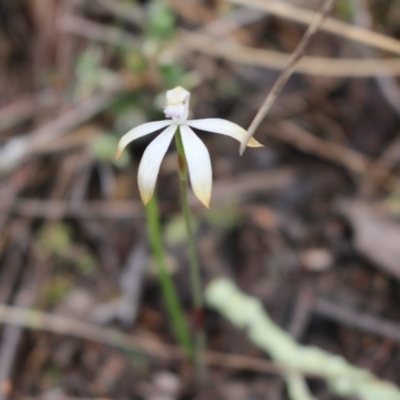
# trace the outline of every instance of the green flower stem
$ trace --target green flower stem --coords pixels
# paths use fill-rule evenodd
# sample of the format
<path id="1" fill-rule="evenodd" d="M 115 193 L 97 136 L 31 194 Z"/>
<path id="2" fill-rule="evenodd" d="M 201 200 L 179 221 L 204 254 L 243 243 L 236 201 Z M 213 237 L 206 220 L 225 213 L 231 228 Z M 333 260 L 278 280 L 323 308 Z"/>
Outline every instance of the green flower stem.
<path id="1" fill-rule="evenodd" d="M 187 233 L 187 246 L 189 254 L 189 259 L 193 298 L 195 338 L 195 358 L 197 377 L 199 381 L 205 381 L 205 362 L 204 358 L 205 346 L 205 338 L 203 318 L 204 312 L 204 303 L 202 295 L 200 272 L 195 247 L 191 218 L 191 214 L 188 199 L 187 191 L 188 187 L 187 178 L 187 163 L 181 136 L 179 128 L 175 135 L 175 140 L 177 148 L 178 154 L 179 173 L 181 186 L 181 195 L 182 207 Z"/>
<path id="2" fill-rule="evenodd" d="M 189 329 L 186 322 L 183 310 L 180 304 L 175 286 L 167 269 L 163 248 L 160 224 L 160 219 L 157 198 L 155 193 L 152 198 L 145 208 L 146 210 L 146 217 L 150 241 L 153 253 L 156 259 L 156 263 L 158 271 L 158 276 L 162 290 L 164 299 L 169 316 L 172 323 L 174 333 L 180 345 L 188 356 L 192 357 L 194 351 Z"/>

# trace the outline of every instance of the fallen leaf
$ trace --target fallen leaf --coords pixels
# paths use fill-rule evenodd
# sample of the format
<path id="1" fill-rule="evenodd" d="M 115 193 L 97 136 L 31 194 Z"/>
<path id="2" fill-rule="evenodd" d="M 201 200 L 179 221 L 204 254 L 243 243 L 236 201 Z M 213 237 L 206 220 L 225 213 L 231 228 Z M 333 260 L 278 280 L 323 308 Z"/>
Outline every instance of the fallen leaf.
<path id="1" fill-rule="evenodd" d="M 349 221 L 354 231 L 354 244 L 357 250 L 366 258 L 386 272 L 400 280 L 400 222 L 395 221 L 385 209 L 380 205 L 357 200 L 358 201 L 350 201 L 346 200 L 340 202 L 338 205 L 339 212 Z"/>

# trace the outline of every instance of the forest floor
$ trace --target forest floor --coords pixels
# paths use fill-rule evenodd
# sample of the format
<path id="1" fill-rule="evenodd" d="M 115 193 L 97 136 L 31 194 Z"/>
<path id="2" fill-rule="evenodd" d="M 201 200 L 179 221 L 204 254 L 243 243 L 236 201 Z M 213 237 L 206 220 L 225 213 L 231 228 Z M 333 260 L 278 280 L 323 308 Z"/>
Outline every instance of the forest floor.
<path id="1" fill-rule="evenodd" d="M 280 372 L 256 367 L 247 360 L 269 360 L 242 332 L 209 307 L 205 317 L 208 352 L 244 356 L 234 365 L 220 359 L 209 364 L 209 384 L 196 387 L 191 364 L 173 351 L 176 345 L 149 248 L 144 208 L 140 200 L 136 177 L 140 158 L 152 137 L 132 143 L 118 164 L 113 160 L 119 137 L 141 122 L 163 119 L 164 91 L 180 85 L 191 91 L 191 109 L 195 118 L 225 118 L 247 128 L 288 58 L 306 30 L 296 19 L 296 7 L 314 11 L 319 1 L 288 1 L 287 15 L 215 1 L 161 1 L 60 0 L 49 3 L 17 0 L 0 3 L 0 306 L 0 399 L 209 399 L 290 399 Z M 224 136 L 199 132 L 211 155 L 214 183 L 210 210 L 206 209 L 191 195 L 197 248 L 204 286 L 217 277 L 230 277 L 244 292 L 259 299 L 272 319 L 299 343 L 319 347 L 400 386 L 400 184 L 397 167 L 400 160 L 400 90 L 396 76 L 400 74 L 397 58 L 400 48 L 400 5 L 390 1 L 365 3 L 341 1 L 331 17 L 380 34 L 373 47 L 349 39 L 321 30 L 311 41 L 298 72 L 293 75 L 255 135 L 265 148 L 248 148 L 240 158 L 238 142 Z M 175 151 L 172 147 L 163 161 L 157 186 L 168 265 L 187 315 L 191 320 L 191 290 L 183 221 L 180 212 L 179 185 Z M 38 309 L 54 317 L 67 317 L 71 324 L 43 321 L 36 324 L 25 315 L 16 322 L 20 309 Z M 322 379 L 312 378 L 307 381 L 316 399 L 337 400 Z"/>

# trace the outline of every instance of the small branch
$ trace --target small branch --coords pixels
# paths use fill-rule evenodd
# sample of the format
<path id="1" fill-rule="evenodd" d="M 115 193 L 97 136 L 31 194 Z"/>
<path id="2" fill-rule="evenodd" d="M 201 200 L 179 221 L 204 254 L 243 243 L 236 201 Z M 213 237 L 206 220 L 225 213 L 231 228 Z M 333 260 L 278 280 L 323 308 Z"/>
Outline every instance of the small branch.
<path id="1" fill-rule="evenodd" d="M 313 311 L 318 314 L 329 319 L 336 321 L 348 326 L 393 340 L 400 343 L 400 324 L 364 313 L 362 313 L 357 310 L 352 310 L 346 306 L 342 306 L 324 298 L 316 298 L 313 307 Z"/>
<path id="2" fill-rule="evenodd" d="M 175 346 L 164 344 L 151 338 L 141 337 L 123 333 L 110 328 L 101 327 L 74 319 L 50 314 L 39 311 L 4 305 L 0 305 L 0 323 L 3 323 L 36 330 L 40 330 L 56 334 L 71 336 L 80 339 L 88 340 L 124 350 L 128 352 L 142 352 L 149 356 L 159 359 L 170 360 L 184 360 L 185 356 L 181 349 Z M 206 358 L 208 365 L 221 368 L 254 371 L 264 373 L 271 373 L 281 375 L 284 373 L 284 369 L 275 365 L 269 361 L 257 358 L 210 351 L 206 353 Z"/>
<path id="3" fill-rule="evenodd" d="M 145 14 L 142 8 L 137 5 L 131 5 L 125 2 L 125 3 L 120 2 L 113 0 L 97 0 L 97 3 L 117 17 L 133 23 L 139 26 L 143 26 L 145 19 Z"/>
<path id="4" fill-rule="evenodd" d="M 107 43 L 119 47 L 135 50 L 139 49 L 140 45 L 137 37 L 131 34 L 129 34 L 120 29 L 108 26 L 104 24 L 93 22 L 85 18 L 73 16 L 66 16 L 61 20 L 60 25 L 61 30 L 67 33 L 83 37 L 88 39 Z"/>
<path id="5" fill-rule="evenodd" d="M 183 49 L 188 50 L 198 51 L 209 56 L 220 57 L 232 62 L 280 71 L 286 68 L 290 58 L 290 54 L 274 51 L 245 46 L 233 41 L 225 39 L 224 40 L 198 33 L 194 33 L 186 30 L 180 30 L 179 48 L 175 46 L 174 51 L 179 52 Z M 344 77 L 365 78 L 381 76 L 400 76 L 400 64 L 398 58 L 368 58 L 358 59 L 356 58 L 338 59 L 326 57 L 308 56 L 304 56 L 297 65 L 295 72 L 297 74 L 314 75 L 330 77 Z"/>
<path id="6" fill-rule="evenodd" d="M 105 91 L 77 104 L 70 110 L 26 135 L 21 137 L 16 137 L 11 139 L 4 145 L 0 148 L 0 172 L 10 171 L 16 167 L 29 155 L 39 150 L 42 146 L 46 145 L 51 141 L 67 133 L 105 109 L 115 98 L 119 94 L 125 89 L 128 84 L 125 76 L 121 76 Z"/>
<path id="7" fill-rule="evenodd" d="M 400 399 L 400 390 L 390 382 L 381 380 L 365 369 L 352 365 L 343 357 L 329 353 L 314 346 L 307 346 L 299 344 L 285 331 L 274 322 L 264 308 L 260 300 L 243 292 L 230 280 L 221 278 L 212 280 L 208 285 L 205 292 L 205 298 L 208 305 L 221 314 L 237 328 L 245 330 L 250 341 L 259 348 L 268 353 L 273 360 L 286 368 L 286 376 L 291 373 L 296 373 L 298 378 L 305 373 L 323 375 L 331 391 L 340 396 L 354 397 L 365 400 Z M 302 379 L 296 380 L 294 388 L 299 394 L 308 395 Z"/>
<path id="8" fill-rule="evenodd" d="M 70 201 L 58 200 L 19 199 L 14 204 L 13 212 L 21 216 L 33 218 L 58 219 L 66 218 L 95 219 L 143 218 L 143 207 L 140 202 L 130 201 L 97 201 L 83 202 L 78 204 Z"/>
<path id="9" fill-rule="evenodd" d="M 58 103 L 59 98 L 55 92 L 48 90 L 22 98 L 15 102 L 0 109 L 0 131 L 9 129 L 19 124 L 37 113 L 37 112 L 47 108 L 54 107 L 54 105 Z"/>
<path id="10" fill-rule="evenodd" d="M 23 329 L 18 326 L 7 326 L 2 333 L 2 337 L 3 337 L 0 348 L 0 400 L 6 400 L 9 396 L 5 388 L 10 385 L 14 366 L 18 351 L 18 348 L 22 337 Z M 31 305 L 33 301 L 33 291 L 25 287 L 20 290 L 17 295 L 15 301 L 18 306 L 27 307 Z"/>
<path id="11" fill-rule="evenodd" d="M 143 218 L 143 207 L 141 202 L 137 201 L 122 200 L 120 201 L 88 201 L 76 202 L 61 200 L 26 199 L 21 198 L 14 201 L 11 205 L 0 204 L 0 215 L 5 212 L 7 207 L 11 207 L 12 212 L 20 216 L 33 218 L 60 219 L 70 217 L 84 219 L 94 219 Z M 258 171 L 240 174 L 232 178 L 216 181 L 213 188 L 213 204 L 221 206 L 226 204 L 227 197 L 232 201 L 238 201 L 255 193 L 271 193 L 284 190 L 294 183 L 295 175 L 293 171 L 287 168 L 279 168 L 272 171 Z M 192 192 L 189 196 L 189 203 L 191 207 L 199 206 L 198 200 Z M 175 204 L 171 204 L 167 202 L 162 203 L 161 211 L 164 212 L 175 208 Z"/>
<path id="12" fill-rule="evenodd" d="M 289 60 L 287 67 L 278 78 L 258 112 L 250 125 L 246 136 L 242 142 L 240 148 L 240 153 L 242 155 L 250 139 L 268 112 L 288 80 L 293 73 L 302 57 L 305 49 L 311 38 L 322 24 L 335 3 L 335 0 L 325 0 L 322 6 L 315 16 Z"/>
<path id="13" fill-rule="evenodd" d="M 346 23 L 333 18 L 328 17 L 323 25 L 318 29 L 349 39 L 384 51 L 388 51 L 396 54 L 400 54 L 400 41 L 391 37 Z M 287 2 L 279 1 L 251 0 L 226 0 L 232 3 L 252 7 L 257 9 L 274 15 L 283 18 L 302 24 L 308 25 L 313 21 L 315 14 L 314 12 L 301 7 L 296 6 Z"/>
<path id="14" fill-rule="evenodd" d="M 272 125 L 266 128 L 268 135 L 295 147 L 305 152 L 313 154 L 342 166 L 348 171 L 366 179 L 374 184 L 378 184 L 382 182 L 382 178 L 387 179 L 387 187 L 394 192 L 399 193 L 400 181 L 396 175 L 391 173 L 391 163 L 375 162 L 362 153 L 339 144 L 327 141 L 316 136 L 297 125 L 289 121 Z"/>

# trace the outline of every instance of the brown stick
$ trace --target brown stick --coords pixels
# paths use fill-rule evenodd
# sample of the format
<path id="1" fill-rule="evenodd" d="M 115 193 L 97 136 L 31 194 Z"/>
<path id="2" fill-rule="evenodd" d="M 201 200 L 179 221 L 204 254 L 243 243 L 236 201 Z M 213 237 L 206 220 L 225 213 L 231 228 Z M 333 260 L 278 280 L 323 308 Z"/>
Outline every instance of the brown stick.
<path id="1" fill-rule="evenodd" d="M 316 298 L 313 310 L 320 315 L 339 322 L 345 325 L 359 329 L 363 331 L 382 336 L 386 338 L 395 340 L 396 342 L 400 342 L 400 324 L 399 324 L 376 317 L 354 310 L 352 310 L 347 307 L 339 305 L 331 301 L 321 298 Z"/>
<path id="2" fill-rule="evenodd" d="M 0 305 L 0 322 L 25 328 L 42 330 L 58 334 L 72 336 L 77 338 L 96 342 L 133 352 L 139 351 L 156 358 L 170 360 L 183 360 L 185 357 L 181 349 L 175 346 L 164 344 L 154 339 L 125 334 L 110 328 L 101 327 L 74 319 L 16 307 Z M 209 364 L 217 367 L 221 367 L 231 369 L 243 369 L 253 371 L 280 374 L 284 373 L 283 369 L 268 361 L 245 356 L 227 354 L 216 352 L 207 352 L 206 357 Z"/>
<path id="3" fill-rule="evenodd" d="M 257 113 L 249 127 L 246 136 L 240 146 L 240 154 L 242 155 L 249 141 L 277 98 L 290 77 L 296 69 L 298 63 L 301 59 L 303 57 L 304 51 L 311 38 L 317 31 L 332 8 L 336 0 L 325 0 L 322 6 L 315 16 L 289 60 L 287 67 L 282 72 L 274 84 L 264 102 Z"/>
<path id="4" fill-rule="evenodd" d="M 68 217 L 88 219 L 97 219 L 138 218 L 143 218 L 143 206 L 141 202 L 137 201 L 95 201 L 75 202 L 60 200 L 19 199 L 10 206 L 14 213 L 21 216 L 35 218 L 58 219 Z M 221 180 L 214 183 L 212 205 L 225 204 L 227 198 L 233 200 L 259 192 L 272 192 L 282 190 L 286 188 L 292 184 L 295 178 L 295 174 L 289 169 L 282 168 L 267 172 L 263 171 L 240 174 L 233 179 Z M 189 197 L 189 204 L 194 207 L 199 206 L 199 201 L 192 193 Z M 163 202 L 162 209 L 164 210 L 168 208 L 168 204 Z M 0 204 L 0 213 L 7 207 Z"/>
<path id="5" fill-rule="evenodd" d="M 13 127 L 34 115 L 36 112 L 45 108 L 53 107 L 57 103 L 59 99 L 56 93 L 48 90 L 43 91 L 30 97 L 24 97 L 15 102 L 0 109 L 0 131 L 12 128 Z"/>
<path id="6" fill-rule="evenodd" d="M 380 162 L 374 162 L 363 154 L 352 149 L 336 143 L 329 142 L 314 135 L 291 122 L 282 122 L 267 128 L 268 135 L 293 146 L 301 150 L 318 156 L 335 163 L 344 167 L 350 172 L 355 173 L 356 175 L 364 177 L 373 183 L 380 182 L 381 177 L 392 177 L 388 182 L 388 186 L 392 191 L 399 192 L 400 184 L 398 177 L 391 173 L 391 164 Z"/>
<path id="7" fill-rule="evenodd" d="M 139 49 L 139 42 L 138 38 L 131 34 L 126 33 L 121 29 L 110 27 L 104 24 L 93 22 L 85 18 L 73 16 L 65 16 L 60 23 L 60 28 L 65 32 L 93 40 L 108 43 L 117 46 L 135 50 Z"/>
<path id="8" fill-rule="evenodd" d="M 3 339 L 0 348 L 0 400 L 4 400 L 7 399 L 9 394 L 7 390 L 11 383 L 11 376 L 17 353 L 19 344 L 23 333 L 23 328 L 19 326 L 7 325 L 3 332 Z M 32 305 L 33 295 L 32 291 L 26 288 L 22 288 L 17 295 L 16 302 L 17 306 L 24 307 L 28 307 Z"/>
<path id="9" fill-rule="evenodd" d="M 13 169 L 29 155 L 40 149 L 40 147 L 60 136 L 67 133 L 94 116 L 100 112 L 108 106 L 120 92 L 124 90 L 128 84 L 124 76 L 121 76 L 105 91 L 76 105 L 70 110 L 60 116 L 36 129 L 23 137 L 13 138 L 0 149 L 0 172 L 8 171 Z"/>
<path id="10" fill-rule="evenodd" d="M 221 57 L 229 61 L 237 63 L 275 70 L 283 70 L 286 66 L 290 58 L 289 54 L 276 51 L 256 48 L 242 45 L 232 40 L 225 39 L 223 40 L 204 34 L 191 32 L 181 29 L 180 32 L 179 48 L 173 49 L 177 52 L 181 51 L 182 45 L 184 49 L 198 51 L 204 54 L 216 57 Z M 400 61 L 396 58 L 367 58 L 359 59 L 355 58 L 337 59 L 328 57 L 308 56 L 304 56 L 299 62 L 294 73 L 298 74 L 315 75 L 325 77 L 344 77 L 363 78 L 385 76 L 396 76 L 400 75 Z"/>
<path id="11" fill-rule="evenodd" d="M 333 18 L 328 17 L 324 23 L 319 29 L 345 38 L 351 40 L 356 41 L 381 50 L 392 52 L 396 54 L 400 54 L 400 41 L 391 37 L 346 23 Z M 312 21 L 315 15 L 313 11 L 283 1 L 247 0 L 228 0 L 229 2 L 254 8 L 301 24 L 309 25 Z"/>

